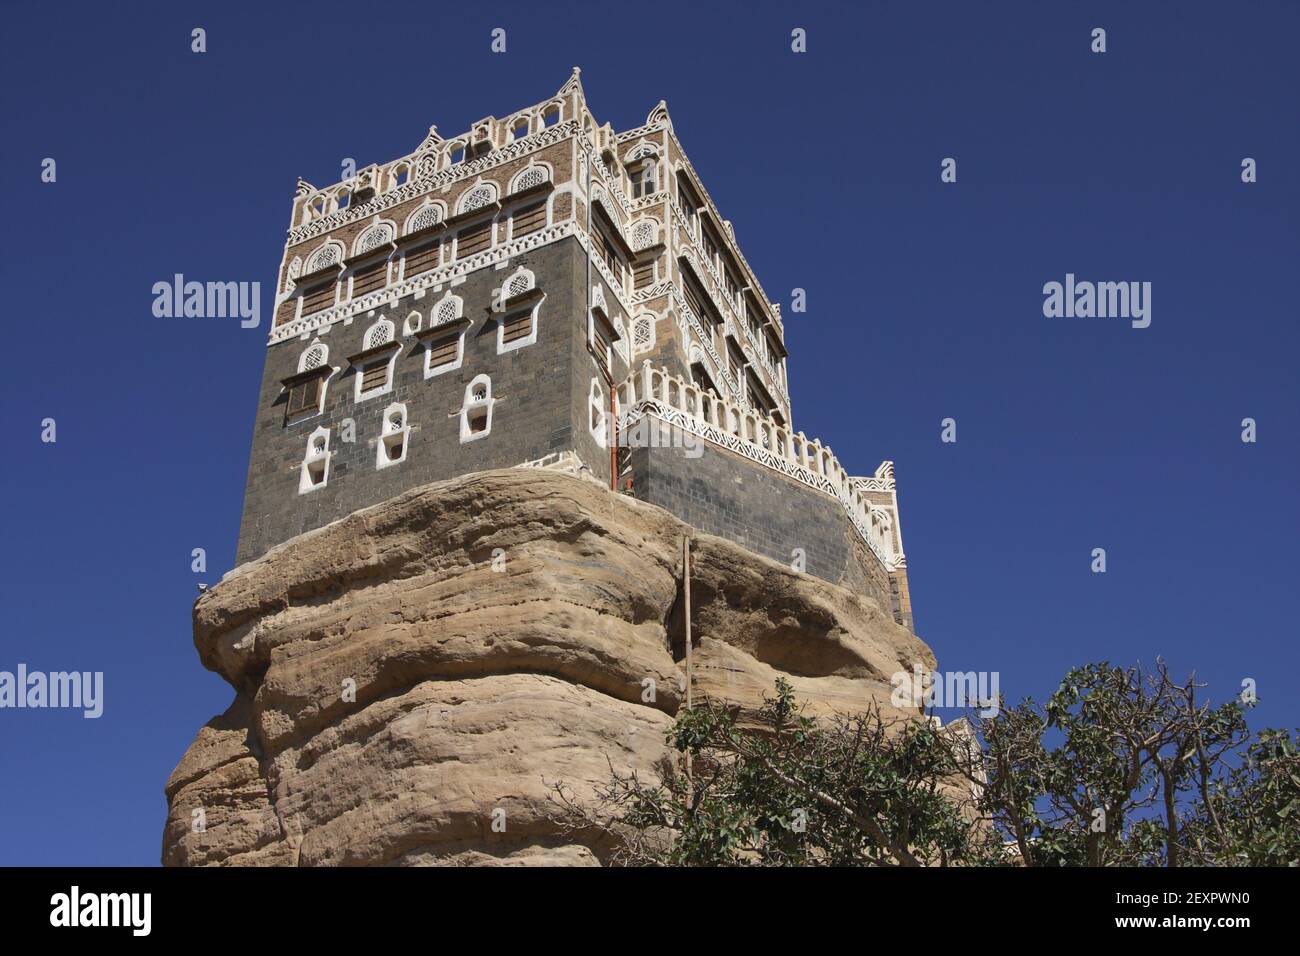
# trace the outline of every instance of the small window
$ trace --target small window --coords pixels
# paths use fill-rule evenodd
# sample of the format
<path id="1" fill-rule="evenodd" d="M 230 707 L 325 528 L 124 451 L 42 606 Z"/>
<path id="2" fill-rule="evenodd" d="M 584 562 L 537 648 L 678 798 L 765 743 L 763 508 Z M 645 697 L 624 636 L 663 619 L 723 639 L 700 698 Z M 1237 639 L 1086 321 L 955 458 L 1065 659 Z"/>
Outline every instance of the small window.
<path id="1" fill-rule="evenodd" d="M 533 320 L 533 313 L 532 309 L 519 312 L 506 318 L 502 332 L 502 344 L 508 344 L 527 337 L 532 334 Z"/>
<path id="2" fill-rule="evenodd" d="M 335 303 L 336 283 L 328 282 L 314 287 L 306 291 L 303 295 L 302 315 L 308 315 L 332 307 Z"/>
<path id="3" fill-rule="evenodd" d="M 352 297 L 356 298 L 384 287 L 387 283 L 387 259 L 381 259 L 376 262 L 364 265 L 354 271 L 352 279 Z"/>
<path id="4" fill-rule="evenodd" d="M 319 412 L 325 376 L 322 374 L 307 381 L 296 384 L 289 388 L 287 411 L 287 421 L 291 423 Z"/>
<path id="5" fill-rule="evenodd" d="M 639 290 L 650 286 L 654 283 L 657 258 L 641 262 L 636 265 L 634 269 L 634 288 Z"/>
<path id="6" fill-rule="evenodd" d="M 336 209 L 341 210 L 345 209 L 351 204 L 351 190 L 344 188 L 337 193 L 335 199 L 335 205 Z"/>
<path id="7" fill-rule="evenodd" d="M 528 136 L 530 131 L 530 125 L 528 117 L 524 117 L 516 121 L 511 129 L 511 134 L 512 140 L 517 140 L 522 139 Z"/>
<path id="8" fill-rule="evenodd" d="M 596 253 L 612 272 L 616 280 L 621 284 L 624 278 L 624 265 L 614 248 L 612 240 L 608 238 L 600 225 L 596 224 L 592 231 L 592 237 Z"/>
<path id="9" fill-rule="evenodd" d="M 542 119 L 543 127 L 552 127 L 559 123 L 561 114 L 559 105 L 551 105 L 543 112 Z"/>
<path id="10" fill-rule="evenodd" d="M 547 222 L 546 202 L 542 201 L 519 209 L 513 213 L 512 238 L 517 238 L 537 231 L 545 226 Z"/>
<path id="11" fill-rule="evenodd" d="M 593 313 L 591 320 L 591 334 L 589 345 L 593 355 L 600 369 L 608 379 L 612 380 L 612 350 L 611 345 L 612 335 L 605 320 Z"/>
<path id="12" fill-rule="evenodd" d="M 417 275 L 435 268 L 439 264 L 441 243 L 436 241 L 407 251 L 405 255 L 404 277 L 409 277 Z"/>
<path id="13" fill-rule="evenodd" d="M 400 463 L 405 460 L 410 429 L 407 424 L 407 413 L 405 404 L 395 403 L 385 410 L 380 438 L 377 444 L 377 455 L 376 468 L 381 469 Z"/>
<path id="14" fill-rule="evenodd" d="M 306 453 L 300 468 L 300 477 L 299 494 L 307 493 L 327 484 L 328 478 L 330 456 L 329 447 L 330 434 L 328 429 L 322 427 L 315 430 L 309 438 Z"/>
<path id="15" fill-rule="evenodd" d="M 494 222 L 490 220 L 465 230 L 458 235 L 457 242 L 457 258 L 463 258 L 488 249 L 491 245 Z"/>
<path id="16" fill-rule="evenodd" d="M 362 395 L 384 388 L 388 383 L 389 362 L 381 361 L 365 367 L 362 373 L 360 389 Z"/>
<path id="17" fill-rule="evenodd" d="M 460 367 L 462 361 L 464 336 L 462 332 L 450 332 L 442 336 L 430 339 L 426 347 L 425 376 L 429 377 Z"/>
<path id="18" fill-rule="evenodd" d="M 462 163 L 466 157 L 466 149 L 464 145 L 458 143 L 453 146 L 450 152 L 450 161 L 451 165 L 456 165 Z"/>
<path id="19" fill-rule="evenodd" d="M 394 166 L 390 172 L 390 188 L 396 188 L 404 185 L 410 180 L 410 167 L 408 163 L 403 162 Z"/>
<path id="20" fill-rule="evenodd" d="M 495 402 L 491 393 L 491 381 L 487 375 L 479 375 L 466 387 L 461 414 L 461 422 L 460 439 L 462 443 L 486 437 L 491 432 L 493 409 Z"/>
<path id="21" fill-rule="evenodd" d="M 652 161 L 646 161 L 631 170 L 630 176 L 633 198 L 639 198 L 653 194 L 657 191 L 656 180 L 656 164 Z"/>
<path id="22" fill-rule="evenodd" d="M 589 429 L 593 437 L 602 448 L 608 447 L 609 441 L 607 418 L 607 405 L 604 393 L 599 380 L 593 377 L 590 387 L 588 403 L 589 419 Z"/>

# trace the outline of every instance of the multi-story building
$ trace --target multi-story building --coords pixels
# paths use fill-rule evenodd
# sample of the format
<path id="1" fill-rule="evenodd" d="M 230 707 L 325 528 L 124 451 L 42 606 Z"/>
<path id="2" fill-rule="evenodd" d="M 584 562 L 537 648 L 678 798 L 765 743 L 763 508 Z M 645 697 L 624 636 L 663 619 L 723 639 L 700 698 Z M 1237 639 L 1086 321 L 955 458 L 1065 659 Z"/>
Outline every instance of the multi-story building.
<path id="1" fill-rule="evenodd" d="M 414 152 L 323 189 L 299 180 L 278 280 L 276 304 L 259 401 L 238 551 L 242 563 L 295 536 L 415 486 L 479 470 L 522 465 L 565 467 L 669 509 L 696 527 L 877 598 L 909 627 L 912 623 L 891 463 L 865 478 L 850 477 L 828 448 L 793 431 L 781 310 L 767 296 L 687 157 L 662 101 L 638 128 L 619 133 L 592 117 L 576 70 L 554 97 L 502 119 L 487 116 L 465 134 L 446 138 L 433 127 Z"/>

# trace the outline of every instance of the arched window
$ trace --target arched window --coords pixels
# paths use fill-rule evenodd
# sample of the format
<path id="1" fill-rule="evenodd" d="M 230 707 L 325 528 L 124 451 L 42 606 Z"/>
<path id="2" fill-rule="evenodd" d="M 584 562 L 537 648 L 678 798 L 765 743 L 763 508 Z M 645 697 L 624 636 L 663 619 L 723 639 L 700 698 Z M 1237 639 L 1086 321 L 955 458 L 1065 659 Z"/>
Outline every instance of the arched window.
<path id="1" fill-rule="evenodd" d="M 542 127 L 547 128 L 557 125 L 561 120 L 562 113 L 560 104 L 556 103 L 552 103 L 543 109 L 542 114 Z"/>
<path id="2" fill-rule="evenodd" d="M 303 494 L 325 486 L 328 480 L 330 457 L 329 445 L 330 439 L 329 428 L 319 427 L 309 435 L 306 452 L 300 467 L 300 476 L 299 493 Z"/>
<path id="3" fill-rule="evenodd" d="M 328 347 L 315 339 L 300 355 L 296 374 L 280 381 L 287 391 L 285 423 L 289 424 L 320 413 L 322 409 L 328 377 L 334 372 L 328 364 Z"/>
<path id="4" fill-rule="evenodd" d="M 441 300 L 430 307 L 429 326 L 420 337 L 425 346 L 425 377 L 429 378 L 461 367 L 463 361 L 465 336 L 469 323 L 463 320 L 463 299 L 448 292 Z"/>
<path id="5" fill-rule="evenodd" d="M 466 191 L 461 197 L 458 207 L 460 213 L 468 212 L 488 206 L 495 202 L 497 197 L 497 189 L 494 183 L 488 182 L 480 182 Z"/>
<path id="6" fill-rule="evenodd" d="M 339 210 L 346 209 L 350 204 L 352 195 L 350 187 L 345 186 L 338 189 L 334 195 L 334 209 Z"/>
<path id="7" fill-rule="evenodd" d="M 407 420 L 407 409 L 404 403 L 394 403 L 385 410 L 382 422 L 380 439 L 377 443 L 377 451 L 376 468 L 381 469 L 398 464 L 405 460 L 410 429 Z"/>
<path id="8" fill-rule="evenodd" d="M 415 233 L 432 227 L 442 222 L 444 215 L 444 210 L 440 203 L 430 202 L 421 206 L 408 218 L 405 229 L 405 234 Z"/>
<path id="9" fill-rule="evenodd" d="M 298 372 L 314 371 L 325 366 L 328 358 L 328 347 L 316 340 L 301 354 L 298 365 Z"/>
<path id="10" fill-rule="evenodd" d="M 392 375 L 399 349 L 394 342 L 394 323 L 385 319 L 380 319 L 368 329 L 363 337 L 362 352 L 352 358 L 353 364 L 357 366 L 355 401 L 362 401 L 391 391 Z M 377 355 L 374 350 L 382 350 Z"/>
<path id="11" fill-rule="evenodd" d="M 402 161 L 395 164 L 390 168 L 388 176 L 388 186 L 390 190 L 404 185 L 410 181 L 411 173 L 411 166 L 409 162 Z"/>
<path id="12" fill-rule="evenodd" d="M 511 182 L 510 193 L 518 193 L 542 185 L 550 180 L 550 173 L 546 167 L 534 164 L 527 167 L 515 176 Z"/>
<path id="13" fill-rule="evenodd" d="M 530 120 L 527 115 L 513 119 L 510 129 L 510 135 L 512 141 L 523 139 L 529 135 L 530 129 Z"/>
<path id="14" fill-rule="evenodd" d="M 496 400 L 492 396 L 490 377 L 484 374 L 476 377 L 466 387 L 460 417 L 460 440 L 463 443 L 485 437 L 491 432 L 493 408 Z"/>
<path id="15" fill-rule="evenodd" d="M 538 315 L 544 296 L 535 290 L 535 274 L 521 266 L 505 280 L 497 295 L 499 302 L 498 317 L 498 354 L 525 347 L 536 342 L 538 330 Z"/>
<path id="16" fill-rule="evenodd" d="M 377 221 L 359 235 L 354 244 L 354 255 L 360 256 L 380 248 L 394 240 L 394 227 L 389 222 Z"/>
<path id="17" fill-rule="evenodd" d="M 327 267 L 339 264 L 342 259 L 342 245 L 334 241 L 328 241 L 312 253 L 307 260 L 306 273 L 311 274 L 317 272 Z"/>

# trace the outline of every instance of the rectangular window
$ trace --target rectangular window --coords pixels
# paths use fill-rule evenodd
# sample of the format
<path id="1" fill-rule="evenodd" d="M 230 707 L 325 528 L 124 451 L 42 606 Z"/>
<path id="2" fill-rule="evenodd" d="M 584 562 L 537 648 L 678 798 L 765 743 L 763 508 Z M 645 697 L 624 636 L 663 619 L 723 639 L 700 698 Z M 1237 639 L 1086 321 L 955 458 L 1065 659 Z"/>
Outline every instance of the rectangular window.
<path id="1" fill-rule="evenodd" d="M 368 264 L 357 269 L 353 274 L 352 287 L 352 297 L 356 298 L 381 288 L 387 283 L 387 259 L 382 259 L 376 262 Z"/>
<path id="2" fill-rule="evenodd" d="M 476 226 L 470 227 L 459 234 L 457 242 L 457 257 L 462 258 L 488 249 L 491 244 L 493 222 L 489 220 Z"/>
<path id="3" fill-rule="evenodd" d="M 427 366 L 430 370 L 456 362 L 459 351 L 460 334 L 451 334 L 430 343 L 428 350 Z"/>
<path id="4" fill-rule="evenodd" d="M 546 225 L 546 203 L 543 201 L 515 211 L 513 215 L 513 228 L 512 237 L 517 238 L 537 231 Z"/>
<path id="5" fill-rule="evenodd" d="M 655 272 L 655 258 L 636 265 L 634 271 L 634 288 L 639 289 L 646 288 L 653 284 Z"/>
<path id="6" fill-rule="evenodd" d="M 624 273 L 624 266 L 614 249 L 613 244 L 605 234 L 602 228 L 597 225 L 593 230 L 592 236 L 596 253 L 607 266 L 621 286 L 623 281 Z"/>
<path id="7" fill-rule="evenodd" d="M 509 316 L 505 320 L 502 335 L 502 344 L 507 344 L 526 337 L 531 334 L 533 310 L 531 308 Z"/>
<path id="8" fill-rule="evenodd" d="M 408 250 L 405 255 L 405 277 L 411 277 L 430 270 L 438 265 L 439 258 L 440 244 L 435 242 L 415 249 Z"/>
<path id="9" fill-rule="evenodd" d="M 307 381 L 298 383 L 289 389 L 287 412 L 287 420 L 294 421 L 318 412 L 324 376 L 318 376 Z"/>
<path id="10" fill-rule="evenodd" d="M 594 317 L 592 321 L 593 335 L 592 348 L 599 366 L 606 375 L 612 378 L 610 367 L 610 338 L 603 321 Z"/>
<path id="11" fill-rule="evenodd" d="M 308 290 L 303 297 L 303 305 L 302 314 L 305 315 L 317 312 L 330 307 L 334 306 L 335 288 L 334 283 L 326 283 Z"/>
<path id="12" fill-rule="evenodd" d="M 296 313 L 297 303 L 291 298 L 281 304 L 277 310 L 276 317 L 276 326 L 282 325 L 292 320 Z"/>
<path id="13" fill-rule="evenodd" d="M 363 394 L 372 390 L 384 387 L 388 382 L 389 361 L 381 361 L 366 367 L 363 371 L 360 390 Z"/>

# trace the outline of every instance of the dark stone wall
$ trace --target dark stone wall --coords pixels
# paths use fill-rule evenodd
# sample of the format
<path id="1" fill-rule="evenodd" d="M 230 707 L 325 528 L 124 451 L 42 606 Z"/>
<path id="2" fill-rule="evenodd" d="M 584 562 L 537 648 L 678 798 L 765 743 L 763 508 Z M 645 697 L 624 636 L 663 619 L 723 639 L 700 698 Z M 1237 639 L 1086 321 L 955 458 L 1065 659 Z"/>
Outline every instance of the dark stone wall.
<path id="1" fill-rule="evenodd" d="M 861 540 L 837 500 L 732 453 L 664 425 L 668 438 L 656 447 L 632 447 L 629 452 L 634 496 L 669 510 L 699 530 L 725 538 L 786 565 L 794 566 L 796 548 L 804 551 L 806 572 L 871 598 L 899 621 L 898 603 L 887 572 Z M 697 440 L 694 458 L 682 445 Z"/>
<path id="2" fill-rule="evenodd" d="M 586 426 L 586 396 L 596 365 L 586 345 L 586 266 L 582 247 L 571 237 L 511 258 L 505 267 L 478 269 L 450 289 L 464 300 L 464 315 L 471 320 L 461 369 L 424 379 L 424 345 L 402 334 L 404 320 L 412 310 L 420 312 L 427 326 L 430 307 L 443 297 L 446 287 L 334 326 L 319 336 L 329 347 L 329 364 L 338 370 L 328 384 L 323 413 L 285 425 L 286 396 L 279 380 L 297 371 L 298 358 L 311 340 L 294 339 L 268 347 L 255 425 L 237 559 L 241 563 L 263 554 L 278 543 L 421 484 L 475 471 L 514 465 L 571 448 L 607 483 L 609 474 L 608 452 L 597 447 Z M 490 310 L 493 292 L 520 264 L 533 271 L 545 298 L 539 311 L 536 343 L 497 355 L 497 323 Z M 347 357 L 361 351 L 364 332 L 380 317 L 393 320 L 401 349 L 395 362 L 392 391 L 355 402 L 356 369 L 349 367 Z M 459 414 L 467 384 L 481 372 L 490 375 L 495 399 L 491 432 L 487 437 L 461 444 Z M 411 429 L 405 461 L 382 469 L 375 468 L 383 413 L 393 402 L 405 402 Z M 300 468 L 310 434 L 320 425 L 331 428 L 331 461 L 327 485 L 299 494 Z M 355 442 L 342 442 L 339 425 L 349 417 L 355 422 Z"/>

